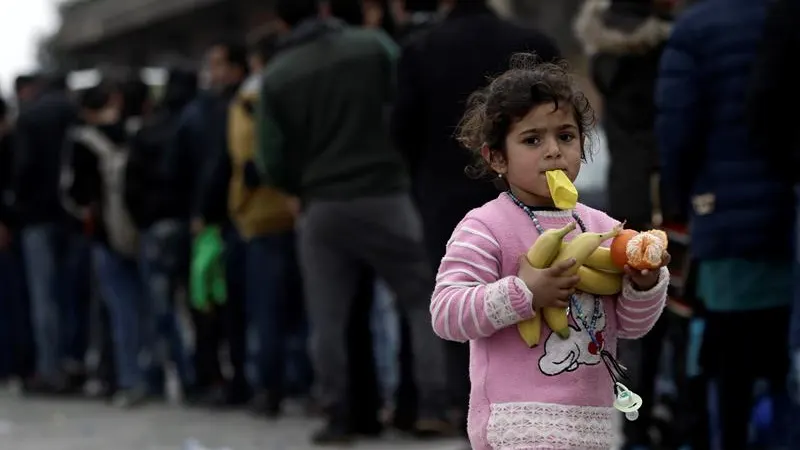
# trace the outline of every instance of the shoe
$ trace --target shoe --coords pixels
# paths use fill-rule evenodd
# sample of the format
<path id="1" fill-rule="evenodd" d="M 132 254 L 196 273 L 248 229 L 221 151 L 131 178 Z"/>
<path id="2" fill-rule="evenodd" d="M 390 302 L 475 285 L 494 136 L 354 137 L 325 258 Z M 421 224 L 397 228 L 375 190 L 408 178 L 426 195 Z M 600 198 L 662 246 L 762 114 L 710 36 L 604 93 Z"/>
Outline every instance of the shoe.
<path id="1" fill-rule="evenodd" d="M 455 429 L 450 422 L 444 419 L 433 417 L 428 418 L 422 417 L 416 421 L 412 430 L 411 431 L 412 434 L 419 439 L 436 439 L 453 437 L 455 434 Z"/>
<path id="2" fill-rule="evenodd" d="M 122 409 L 130 409 L 141 405 L 145 403 L 148 397 L 148 393 L 146 388 L 134 388 L 130 389 L 121 390 L 114 394 L 111 401 L 113 406 Z"/>
<path id="3" fill-rule="evenodd" d="M 346 427 L 334 424 L 330 422 L 312 434 L 311 440 L 314 445 L 321 446 L 339 446 L 352 444 L 354 442 L 355 438 L 354 434 Z"/>
<path id="4" fill-rule="evenodd" d="M 276 394 L 266 391 L 261 391 L 254 396 L 250 403 L 249 408 L 253 414 L 266 417 L 272 419 L 276 418 L 280 415 L 281 411 L 282 398 Z"/>

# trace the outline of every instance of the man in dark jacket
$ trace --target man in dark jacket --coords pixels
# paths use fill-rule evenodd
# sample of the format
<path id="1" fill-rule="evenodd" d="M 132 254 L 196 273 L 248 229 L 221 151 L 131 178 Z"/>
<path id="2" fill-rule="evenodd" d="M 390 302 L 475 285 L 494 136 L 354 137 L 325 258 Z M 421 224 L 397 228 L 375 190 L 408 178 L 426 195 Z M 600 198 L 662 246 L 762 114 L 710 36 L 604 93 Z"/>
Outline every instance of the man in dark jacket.
<path id="1" fill-rule="evenodd" d="M 796 126 L 796 115 L 787 113 L 786 106 L 800 103 L 800 92 L 797 88 L 797 81 L 793 73 L 793 65 L 800 52 L 800 30 L 797 26 L 800 21 L 800 3 L 793 0 L 776 0 L 772 5 L 766 20 L 759 58 L 752 77 L 747 111 L 754 143 L 761 152 L 775 160 L 772 169 L 780 172 L 786 183 L 794 185 L 796 212 L 800 218 L 800 144 L 793 139 L 787 141 L 786 137 Z M 787 419 L 795 425 L 800 419 L 800 343 L 800 277 L 798 272 L 800 257 L 800 220 L 797 219 L 795 235 L 795 264 L 794 289 L 789 342 L 792 355 L 791 385 L 792 391 L 792 412 Z M 794 425 L 790 430 L 790 448 L 800 448 L 800 430 Z"/>
<path id="2" fill-rule="evenodd" d="M 245 269 L 243 241 L 228 217 L 228 191 L 231 175 L 231 165 L 228 148 L 228 114 L 231 102 L 248 73 L 247 51 L 243 45 L 231 42 L 221 42 L 210 47 L 205 58 L 209 77 L 209 91 L 200 94 L 196 100 L 187 106 L 175 145 L 175 156 L 170 158 L 169 169 L 175 173 L 185 173 L 180 166 L 189 162 L 199 171 L 199 176 L 188 182 L 194 186 L 193 193 L 191 230 L 195 235 L 207 225 L 221 226 L 226 246 L 225 255 L 227 298 L 223 310 L 216 315 L 195 312 L 195 325 L 198 330 L 198 346 L 196 350 L 196 371 L 198 387 L 210 390 L 204 400 L 212 405 L 239 404 L 247 401 L 250 395 L 244 370 L 245 362 Z M 223 380 L 219 367 L 217 346 L 220 337 L 214 334 L 216 320 L 225 320 L 233 374 L 231 380 Z"/>
<path id="3" fill-rule="evenodd" d="M 702 367 L 716 386 L 722 449 L 731 450 L 746 449 L 752 397 L 753 383 L 758 378 L 768 379 L 774 398 L 785 398 L 785 380 L 788 369 L 788 323 L 792 284 L 793 197 L 790 185 L 779 175 L 782 162 L 760 149 L 747 128 L 745 109 L 746 93 L 766 17 L 768 3 L 760 0 L 709 0 L 695 4 L 678 18 L 662 58 L 656 90 L 657 118 L 656 131 L 660 149 L 663 196 L 672 209 L 690 212 L 692 254 L 698 261 L 698 294 L 706 308 Z M 732 345 L 730 330 L 745 329 L 755 323 L 770 323 L 771 333 L 753 333 Z"/>
<path id="4" fill-rule="evenodd" d="M 66 321 L 69 313 L 67 305 L 73 305 L 76 288 L 71 280 L 69 257 L 77 254 L 79 250 L 70 248 L 77 243 L 69 226 L 59 198 L 60 156 L 65 144 L 67 131 L 76 119 L 76 109 L 67 93 L 65 77 L 52 78 L 44 93 L 21 113 L 16 123 L 13 186 L 16 213 L 21 229 L 21 237 L 28 278 L 37 355 L 37 382 L 30 388 L 45 391 L 60 390 L 65 386 L 61 368 L 70 334 Z"/>
<path id="5" fill-rule="evenodd" d="M 293 29 L 264 75 L 259 106 L 259 165 L 264 182 L 299 198 L 303 205 L 299 241 L 307 307 L 311 325 L 312 354 L 322 402 L 329 419 L 327 426 L 313 437 L 316 443 L 342 442 L 352 438 L 347 400 L 347 350 L 345 340 L 348 320 L 362 264 L 368 264 L 396 291 L 398 306 L 408 318 L 414 349 L 416 381 L 420 391 L 419 414 L 416 431 L 437 436 L 446 429 L 441 396 L 446 384 L 440 343 L 430 328 L 429 301 L 432 272 L 424 253 L 421 224 L 408 192 L 408 181 L 401 155 L 391 147 L 384 110 L 393 93 L 394 68 L 398 49 L 383 31 L 348 26 L 335 19 L 318 19 L 315 0 L 285 0 L 278 2 L 277 14 Z"/>
<path id="6" fill-rule="evenodd" d="M 591 68 L 593 81 L 603 98 L 603 129 L 607 138 L 610 156 L 607 197 L 598 208 L 608 205 L 606 211 L 618 220 L 625 220 L 628 228 L 642 230 L 651 228 L 653 205 L 651 198 L 651 179 L 657 169 L 658 153 L 654 131 L 655 105 L 653 96 L 661 53 L 671 30 L 671 23 L 653 0 L 586 0 L 576 20 L 576 33 L 592 63 Z M 665 316 L 649 334 L 640 340 L 622 341 L 619 346 L 620 356 L 630 370 L 631 383 L 627 386 L 646 398 L 653 398 L 666 323 Z M 639 420 L 624 422 L 627 449 L 647 448 L 650 444 L 651 408 L 642 408 Z"/>
<path id="7" fill-rule="evenodd" d="M 516 52 L 535 52 L 546 62 L 560 55 L 553 41 L 537 31 L 518 27 L 499 18 L 484 1 L 460 0 L 440 24 L 411 38 L 404 49 L 398 67 L 398 88 L 392 121 L 392 131 L 394 139 L 410 163 L 414 192 L 422 214 L 429 265 L 434 272 L 444 254 L 445 245 L 455 227 L 468 211 L 494 199 L 499 194 L 491 183 L 472 180 L 465 175 L 465 168 L 471 163 L 469 152 L 460 147 L 452 135 L 464 113 L 466 100 L 470 93 L 486 85 L 486 77 L 499 74 L 507 69 L 511 55 Z M 453 405 L 465 415 L 469 390 L 468 369 L 468 345 L 447 343 L 448 375 Z M 429 281 L 432 290 L 432 277 Z"/>
<path id="8" fill-rule="evenodd" d="M 13 155 L 10 113 L 7 103 L 0 97 L 0 334 L 4 343 L 0 350 L 0 377 L 4 378 L 21 375 L 25 377 L 24 369 L 25 353 L 30 351 L 27 335 L 26 323 L 29 319 L 29 314 L 22 309 L 24 305 L 22 294 L 21 261 L 12 245 L 14 230 L 14 220 L 11 202 L 12 198 L 11 181 L 13 162 Z"/>
<path id="9" fill-rule="evenodd" d="M 92 255 L 100 292 L 108 310 L 112 334 L 116 372 L 116 391 L 113 401 L 116 406 L 127 408 L 140 403 L 146 398 L 147 392 L 143 369 L 139 364 L 142 342 L 141 332 L 143 325 L 140 308 L 144 300 L 143 286 L 138 275 L 137 261 L 133 258 L 136 251 L 136 235 L 126 231 L 135 229 L 124 211 L 121 187 L 119 192 L 112 191 L 122 173 L 113 168 L 127 150 L 131 133 L 128 127 L 134 123 L 121 120 L 121 109 L 110 100 L 115 93 L 110 85 L 101 84 L 86 91 L 81 98 L 80 120 L 70 132 L 68 144 L 65 148 L 62 178 L 63 197 L 67 210 L 83 223 L 85 231 L 92 236 Z M 127 98 L 127 109 L 131 110 L 131 98 Z"/>
<path id="10" fill-rule="evenodd" d="M 198 81 L 195 73 L 174 68 L 169 73 L 163 99 L 155 113 L 143 123 L 143 127 L 132 139 L 125 178 L 126 203 L 133 219 L 140 231 L 140 253 L 139 268 L 149 301 L 144 321 L 148 329 L 144 336 L 144 345 L 153 355 L 149 381 L 151 391 L 163 395 L 165 362 L 170 358 L 175 364 L 184 392 L 191 388 L 190 371 L 176 309 L 176 295 L 181 282 L 187 279 L 190 254 L 189 222 L 192 197 L 193 178 L 197 174 L 192 169 L 191 160 L 184 161 L 174 169 L 181 171 L 174 179 L 168 177 L 165 168 L 170 151 L 174 147 L 182 111 L 197 95 Z"/>

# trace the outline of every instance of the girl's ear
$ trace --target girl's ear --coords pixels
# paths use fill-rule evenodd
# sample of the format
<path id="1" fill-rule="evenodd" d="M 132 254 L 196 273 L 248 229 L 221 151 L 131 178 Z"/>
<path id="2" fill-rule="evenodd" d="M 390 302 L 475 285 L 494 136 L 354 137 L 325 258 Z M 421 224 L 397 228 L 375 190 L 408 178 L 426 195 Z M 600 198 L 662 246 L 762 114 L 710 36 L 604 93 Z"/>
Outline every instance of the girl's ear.
<path id="1" fill-rule="evenodd" d="M 489 148 L 488 144 L 484 144 L 481 150 L 481 155 L 484 160 L 492 169 L 495 173 L 499 174 L 503 174 L 507 172 L 507 167 L 505 159 L 501 152 Z"/>

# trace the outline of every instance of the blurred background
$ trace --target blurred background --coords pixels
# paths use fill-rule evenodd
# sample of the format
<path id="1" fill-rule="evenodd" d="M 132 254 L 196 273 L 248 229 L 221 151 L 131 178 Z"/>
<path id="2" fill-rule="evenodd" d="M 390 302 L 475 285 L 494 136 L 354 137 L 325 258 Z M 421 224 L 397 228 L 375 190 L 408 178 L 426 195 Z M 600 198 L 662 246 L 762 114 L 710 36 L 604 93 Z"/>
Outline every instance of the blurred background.
<path id="1" fill-rule="evenodd" d="M 347 109 L 381 144 L 369 149 L 383 164 L 329 175 L 372 192 L 395 188 L 414 202 L 402 219 L 421 222 L 422 236 L 413 243 L 431 276 L 417 284 L 419 301 L 410 303 L 369 263 L 359 268 L 357 293 L 348 319 L 340 325 L 347 336 L 346 399 L 332 408 L 316 391 L 321 369 L 308 350 L 315 331 L 304 294 L 314 289 L 314 265 L 303 259 L 299 224 L 316 198 L 306 191 L 284 193 L 262 182 L 258 158 L 266 126 L 258 112 L 262 77 L 302 27 L 287 20 L 305 0 L 5 0 L 0 11 L 0 381 L 0 450 L 295 450 L 342 444 L 365 448 L 466 450 L 467 344 L 442 343 L 449 391 L 436 411 L 420 412 L 421 382 L 414 370 L 414 311 L 427 310 L 435 274 L 452 230 L 467 212 L 498 195 L 492 183 L 467 178 L 463 169 L 471 160 L 453 136 L 470 94 L 506 68 L 513 52 L 532 51 L 565 59 L 599 119 L 585 141 L 591 153 L 576 182 L 582 202 L 642 230 L 660 227 L 669 233 L 672 277 L 668 307 L 655 329 L 642 341 L 620 343 L 620 358 L 631 370 L 630 387 L 648 400 L 637 422 L 620 421 L 617 450 L 800 449 L 786 425 L 797 418 L 796 380 L 789 375 L 789 328 L 794 217 L 793 178 L 766 175 L 776 164 L 764 145 L 777 127 L 751 111 L 784 107 L 753 107 L 762 86 L 780 86 L 765 74 L 750 82 L 755 67 L 791 72 L 765 60 L 763 32 L 769 13 L 766 0 L 320 0 L 314 20 L 341 19 L 346 25 L 385 33 L 396 66 L 386 80 L 366 73 L 363 84 L 396 85 L 397 92 L 378 113 L 383 121 Z M 742 277 L 730 272 L 712 279 L 704 264 L 721 260 L 769 261 L 775 302 L 762 292 L 731 311 L 707 299 L 733 295 L 718 286 Z M 728 332 L 751 326 L 739 314 L 755 310 L 781 331 L 770 341 L 727 354 Z M 727 206 L 722 193 L 747 185 L 747 207 Z M 756 237 L 752 248 L 781 247 L 784 253 L 755 251 L 728 235 Z M 772 46 L 792 55 L 789 37 L 773 37 Z M 299 91 L 281 94 L 298 106 L 310 97 Z M 780 226 L 787 245 L 764 245 Z M 776 351 L 768 362 L 755 361 L 763 345 Z M 738 379 L 739 367 L 759 367 Z"/>

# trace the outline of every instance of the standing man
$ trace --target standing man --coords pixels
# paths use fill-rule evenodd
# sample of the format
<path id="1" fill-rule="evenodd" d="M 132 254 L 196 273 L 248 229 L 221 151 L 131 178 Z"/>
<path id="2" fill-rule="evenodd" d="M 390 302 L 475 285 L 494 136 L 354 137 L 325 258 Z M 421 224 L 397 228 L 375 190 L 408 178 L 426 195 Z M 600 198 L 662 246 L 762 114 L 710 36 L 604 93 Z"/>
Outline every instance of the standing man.
<path id="1" fill-rule="evenodd" d="M 763 147 L 763 134 L 751 135 L 748 129 L 746 101 L 766 21 L 769 2 L 744 0 L 740 1 L 706 0 L 693 5 L 677 18 L 661 60 L 656 90 L 657 121 L 656 130 L 661 159 L 662 195 L 672 210 L 688 213 L 691 226 L 692 255 L 697 261 L 697 294 L 704 302 L 703 371 L 714 384 L 716 394 L 710 408 L 717 416 L 720 447 L 726 450 L 742 450 L 748 447 L 748 431 L 753 405 L 752 392 L 757 379 L 767 380 L 773 399 L 786 398 L 786 376 L 789 371 L 789 320 L 793 281 L 794 200 L 791 185 L 786 182 L 784 167 L 794 170 L 786 154 L 776 156 L 773 152 L 791 148 L 791 134 L 784 126 L 783 115 L 772 133 L 785 138 L 777 141 L 780 148 Z M 767 335 L 756 333 L 738 345 L 730 346 L 730 331 L 756 322 L 770 323 L 774 332 Z M 779 93 L 783 102 L 792 101 L 790 96 Z"/>
<path id="2" fill-rule="evenodd" d="M 446 430 L 441 396 L 446 384 L 440 344 L 430 328 L 429 302 L 432 271 L 425 257 L 420 219 L 409 195 L 409 185 L 401 155 L 392 148 L 384 112 L 394 90 L 393 82 L 398 49 L 383 31 L 347 26 L 337 19 L 319 19 L 316 0 L 280 0 L 275 8 L 278 15 L 291 29 L 278 55 L 264 73 L 259 111 L 259 168 L 265 182 L 297 197 L 303 206 L 300 219 L 299 249 L 311 330 L 312 357 L 322 402 L 328 417 L 326 427 L 312 437 L 315 443 L 322 444 L 349 441 L 354 434 L 349 421 L 346 338 L 351 305 L 356 294 L 362 264 L 368 264 L 395 291 L 399 307 L 408 318 L 414 348 L 416 381 L 421 394 L 415 431 L 425 435 L 442 435 Z"/>
<path id="3" fill-rule="evenodd" d="M 444 255 L 445 245 L 455 227 L 468 211 L 494 199 L 499 192 L 490 184 L 469 179 L 464 170 L 470 163 L 470 156 L 452 136 L 463 114 L 468 95 L 486 84 L 486 78 L 503 72 L 508 66 L 510 56 L 516 52 L 536 52 L 545 62 L 556 58 L 560 55 L 553 41 L 537 31 L 518 27 L 499 18 L 483 0 L 442 0 L 441 9 L 451 8 L 442 23 L 411 38 L 404 49 L 398 68 L 398 89 L 392 122 L 393 138 L 410 163 L 414 192 L 423 217 L 428 263 L 434 273 Z M 445 343 L 447 350 L 447 376 L 449 380 L 451 403 L 466 424 L 466 414 L 469 391 L 468 368 L 468 345 L 455 343 Z M 435 280 L 431 276 L 428 281 L 431 290 Z"/>
<path id="4" fill-rule="evenodd" d="M 185 168 L 188 163 L 197 171 L 193 180 L 186 180 L 193 185 L 194 200 L 191 206 L 191 232 L 196 235 L 209 225 L 220 227 L 225 240 L 226 304 L 214 313 L 198 313 L 193 315 L 197 332 L 196 361 L 196 387 L 206 393 L 201 400 L 216 406 L 245 403 L 250 397 L 249 387 L 245 376 L 245 279 L 244 244 L 228 216 L 228 189 L 231 176 L 231 164 L 228 151 L 228 116 L 230 105 L 248 73 L 248 56 L 245 46 L 232 42 L 223 41 L 210 47 L 206 56 L 206 71 L 209 89 L 187 107 L 176 139 L 175 150 L 168 163 L 169 178 L 175 180 L 186 179 Z M 225 329 L 234 373 L 230 380 L 223 380 L 218 357 L 219 328 Z"/>
<path id="5" fill-rule="evenodd" d="M 800 242 L 797 238 L 800 234 L 800 174 L 797 169 L 800 165 L 800 145 L 795 140 L 785 141 L 785 134 L 795 126 L 794 115 L 785 113 L 785 106 L 800 101 L 800 92 L 795 88 L 796 81 L 790 70 L 790 65 L 800 50 L 800 30 L 796 27 L 800 20 L 800 3 L 792 0 L 779 0 L 773 2 L 766 19 L 760 53 L 751 80 L 747 113 L 750 120 L 750 131 L 761 152 L 780 162 L 774 166 L 781 171 L 780 179 L 788 185 L 794 185 L 795 195 L 795 243 L 792 311 L 790 321 L 789 343 L 791 354 L 790 386 L 791 414 L 785 414 L 788 424 L 796 424 L 800 418 L 800 276 Z M 800 448 L 800 430 L 795 426 L 789 428 L 789 448 Z"/>
<path id="6" fill-rule="evenodd" d="M 30 391 L 48 393 L 64 391 L 68 386 L 63 364 L 68 354 L 67 344 L 70 340 L 70 323 L 66 323 L 71 313 L 68 309 L 75 304 L 76 287 L 70 269 L 74 265 L 70 258 L 79 253 L 74 247 L 79 242 L 72 238 L 76 233 L 76 224 L 68 220 L 61 203 L 60 190 L 61 153 L 66 144 L 67 132 L 77 119 L 77 109 L 68 95 L 65 76 L 54 76 L 48 82 L 44 92 L 23 109 L 16 123 L 14 161 L 12 182 L 15 199 L 15 210 L 21 229 L 21 240 L 31 301 L 31 312 L 36 348 L 36 378 L 28 387 Z"/>

